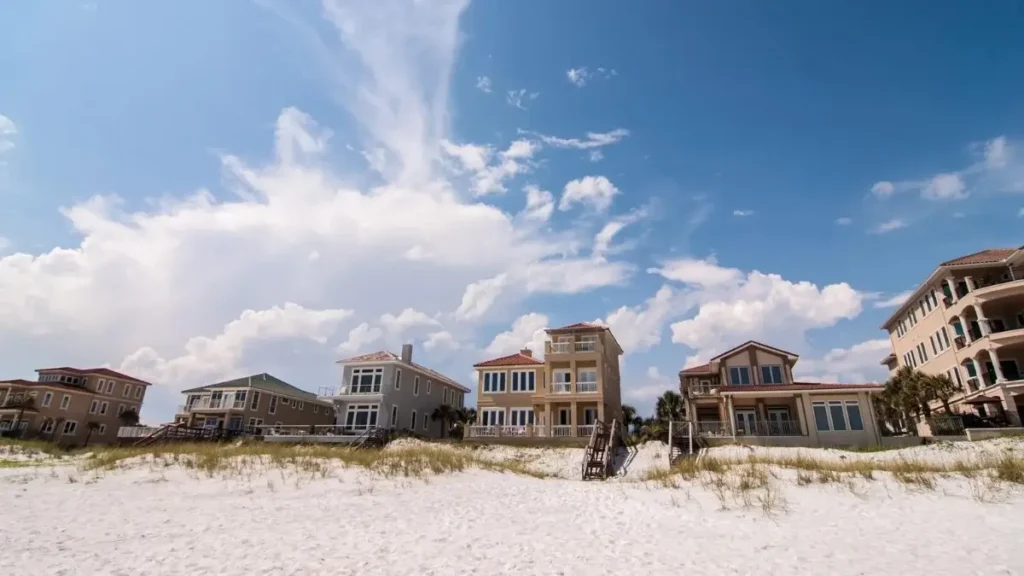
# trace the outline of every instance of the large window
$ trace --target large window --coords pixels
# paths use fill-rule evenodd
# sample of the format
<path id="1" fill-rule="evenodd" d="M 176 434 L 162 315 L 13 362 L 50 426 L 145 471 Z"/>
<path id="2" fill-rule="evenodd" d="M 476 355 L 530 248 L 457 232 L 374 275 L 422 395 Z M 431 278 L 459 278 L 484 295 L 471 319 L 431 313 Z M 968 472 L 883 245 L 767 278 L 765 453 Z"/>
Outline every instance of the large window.
<path id="1" fill-rule="evenodd" d="M 373 394 L 381 392 L 381 387 L 383 372 L 383 368 L 356 368 L 352 370 L 349 393 L 354 394 Z M 396 370 L 396 387 L 398 384 L 400 376 Z"/>
<path id="2" fill-rule="evenodd" d="M 816 429 L 823 432 L 834 431 L 862 431 L 864 428 L 860 406 L 858 401 L 830 401 L 826 402 L 816 402 L 812 403 L 815 420 Z"/>
<path id="3" fill-rule="evenodd" d="M 571 372 L 567 370 L 559 370 L 553 372 L 552 392 L 557 393 L 567 393 L 571 392 Z"/>
<path id="4" fill-rule="evenodd" d="M 356 430 L 364 430 L 376 426 L 378 419 L 379 405 L 375 404 L 366 404 L 362 405 L 349 405 L 346 412 L 345 427 Z"/>
<path id="5" fill-rule="evenodd" d="M 71 436 L 75 435 L 77 428 L 77 421 L 65 421 L 63 425 L 62 431 L 62 435 L 66 435 Z"/>
<path id="6" fill-rule="evenodd" d="M 270 398 L 270 402 L 269 406 L 268 413 L 272 415 L 276 413 L 278 402 L 278 397 L 271 394 Z"/>
<path id="7" fill-rule="evenodd" d="M 761 367 L 761 374 L 762 384 L 783 384 L 782 370 L 780 365 L 766 365 Z"/>
<path id="8" fill-rule="evenodd" d="M 590 368 L 578 369 L 578 393 L 598 392 L 598 373 L 596 369 Z"/>
<path id="9" fill-rule="evenodd" d="M 529 370 L 531 371 L 516 371 L 512 372 L 512 392 L 531 392 L 535 391 L 535 371 Z"/>
<path id="10" fill-rule="evenodd" d="M 250 410 L 257 410 L 259 405 L 260 397 L 260 392 L 254 390 L 253 392 L 250 404 Z"/>
<path id="11" fill-rule="evenodd" d="M 506 372 L 484 372 L 484 393 L 490 393 L 505 392 L 506 388 Z"/>
<path id="12" fill-rule="evenodd" d="M 750 375 L 748 366 L 729 367 L 729 385 L 750 385 Z"/>
<path id="13" fill-rule="evenodd" d="M 505 422 L 505 409 L 501 408 L 483 408 L 480 412 L 480 420 L 483 426 L 502 426 Z"/>
<path id="14" fill-rule="evenodd" d="M 525 426 L 534 424 L 534 413 L 533 409 L 519 408 L 514 408 L 509 410 L 510 422 L 512 426 Z"/>

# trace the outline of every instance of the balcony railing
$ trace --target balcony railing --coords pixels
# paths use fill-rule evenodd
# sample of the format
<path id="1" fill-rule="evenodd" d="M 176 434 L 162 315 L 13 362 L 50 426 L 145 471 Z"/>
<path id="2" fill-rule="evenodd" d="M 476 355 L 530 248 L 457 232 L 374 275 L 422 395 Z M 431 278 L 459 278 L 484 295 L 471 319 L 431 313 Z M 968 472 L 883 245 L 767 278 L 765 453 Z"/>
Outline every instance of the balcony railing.
<path id="1" fill-rule="evenodd" d="M 686 389 L 688 393 L 691 397 L 707 396 L 715 393 L 717 386 L 713 385 L 710 382 L 705 384 L 698 384 L 688 385 Z"/>
<path id="2" fill-rule="evenodd" d="M 583 425 L 577 426 L 577 436 L 582 437 L 589 437 L 594 433 L 595 425 L 591 425 Z"/>
<path id="3" fill-rule="evenodd" d="M 572 392 L 572 384 L 568 382 L 563 382 L 561 383 L 557 382 L 552 384 L 552 393 L 559 394 L 568 394 Z"/>
<path id="4" fill-rule="evenodd" d="M 223 398 L 201 397 L 185 405 L 179 405 L 179 413 L 184 413 L 196 410 L 207 410 L 228 409 L 229 405 L 234 406 L 229 398 Z M 244 408 L 244 399 L 237 408 Z"/>
<path id="5" fill-rule="evenodd" d="M 798 421 L 786 420 L 767 421 L 761 420 L 757 420 L 751 428 L 750 422 L 742 423 L 737 423 L 736 435 L 761 436 L 798 436 L 802 435 L 801 429 Z"/>
<path id="6" fill-rule="evenodd" d="M 598 348 L 598 341 L 584 340 L 575 342 L 567 341 L 548 342 L 547 354 L 566 354 L 574 352 L 578 353 L 585 352 L 595 352 Z"/>
<path id="7" fill-rule="evenodd" d="M 564 425 L 559 425 L 557 426 L 551 426 L 551 437 L 572 437 L 572 426 Z"/>
<path id="8" fill-rule="evenodd" d="M 694 428 L 698 435 L 705 436 L 731 436 L 731 430 L 727 422 L 713 421 L 698 421 L 694 423 Z"/>
<path id="9" fill-rule="evenodd" d="M 535 424 L 533 425 L 499 425 L 491 426 L 477 425 L 468 427 L 468 437 L 473 438 L 528 437 L 547 437 L 547 427 L 544 425 Z M 552 437 L 570 437 L 571 426 L 552 426 Z"/>
<path id="10" fill-rule="evenodd" d="M 578 382 L 577 387 L 577 391 L 580 393 L 594 393 L 598 392 L 598 382 Z"/>

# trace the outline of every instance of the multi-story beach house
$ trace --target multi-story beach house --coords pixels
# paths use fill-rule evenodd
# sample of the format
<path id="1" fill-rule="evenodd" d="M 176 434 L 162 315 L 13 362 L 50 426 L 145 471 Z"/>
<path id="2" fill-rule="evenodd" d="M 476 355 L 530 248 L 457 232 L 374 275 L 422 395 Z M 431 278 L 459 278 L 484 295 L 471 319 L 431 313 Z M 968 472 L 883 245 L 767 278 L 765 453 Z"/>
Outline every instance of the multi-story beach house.
<path id="1" fill-rule="evenodd" d="M 413 345 L 405 344 L 400 355 L 384 350 L 340 360 L 342 382 L 340 388 L 328 388 L 321 391 L 321 397 L 333 403 L 337 413 L 337 425 L 352 433 L 378 427 L 412 431 L 428 437 L 444 437 L 447 433 L 444 421 L 432 419 L 433 412 L 443 404 L 455 409 L 462 408 L 469 389 L 443 374 L 412 361 Z"/>
<path id="2" fill-rule="evenodd" d="M 88 368 L 59 367 L 35 370 L 38 375 L 36 381 L 20 379 L 0 381 L 0 433 L 50 440 L 68 446 L 116 442 L 118 430 L 129 412 L 138 418 L 150 383 L 107 368 Z"/>
<path id="3" fill-rule="evenodd" d="M 545 343 L 544 360 L 536 359 L 528 348 L 508 356 L 483 361 L 473 365 L 478 374 L 478 401 L 476 425 L 469 427 L 469 439 L 485 440 L 499 437 L 550 438 L 589 438 L 597 420 L 610 423 L 614 418 L 621 422 L 621 402 L 619 360 L 622 350 L 608 327 L 587 323 L 578 323 L 545 331 L 550 339 Z"/>
<path id="4" fill-rule="evenodd" d="M 252 431 L 279 426 L 324 426 L 334 424 L 334 404 L 318 399 L 316 395 L 296 387 L 267 373 L 261 373 L 194 388 L 183 391 L 184 403 L 178 407 L 174 422 L 192 427 L 215 428 L 237 431 Z"/>
<path id="5" fill-rule="evenodd" d="M 794 381 L 793 369 L 799 358 L 796 354 L 754 341 L 748 341 L 710 359 L 708 363 L 679 371 L 680 387 L 690 421 L 679 425 L 693 427 L 693 433 L 711 443 L 718 441 L 737 441 L 750 444 L 792 446 L 873 446 L 881 443 L 880 429 L 875 419 L 872 396 L 885 389 L 879 385 L 811 383 Z"/>
<path id="6" fill-rule="evenodd" d="M 904 365 L 932 375 L 947 374 L 961 390 L 951 400 L 952 408 L 957 412 L 978 414 L 996 423 L 1021 426 L 1021 414 L 1024 409 L 1024 247 L 984 250 L 941 263 L 891 316 L 881 327 L 889 333 L 893 352 L 881 361 L 893 371 Z"/>

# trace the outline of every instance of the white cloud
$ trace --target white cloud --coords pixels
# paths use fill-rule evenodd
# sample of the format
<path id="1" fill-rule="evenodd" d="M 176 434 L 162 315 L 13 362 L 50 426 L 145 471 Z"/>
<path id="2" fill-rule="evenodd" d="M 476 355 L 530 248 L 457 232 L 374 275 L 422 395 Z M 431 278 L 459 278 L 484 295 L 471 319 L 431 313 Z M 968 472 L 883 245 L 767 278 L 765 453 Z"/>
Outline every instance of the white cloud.
<path id="1" fill-rule="evenodd" d="M 961 200 L 967 198 L 966 185 L 962 177 L 958 174 L 939 174 L 932 179 L 922 190 L 922 197 L 929 200 Z"/>
<path id="2" fill-rule="evenodd" d="M 472 189 L 474 196 L 483 196 L 488 194 L 508 192 L 504 183 L 517 175 L 527 173 L 532 169 L 530 161 L 539 148 L 538 144 L 526 139 L 519 139 L 512 142 L 507 149 L 498 154 L 495 163 L 491 163 L 495 151 L 490 146 L 470 144 L 455 144 L 445 140 L 441 142 L 442 152 L 457 160 L 461 168 L 460 173 L 469 172 L 472 179 Z"/>
<path id="3" fill-rule="evenodd" d="M 352 315 L 352 311 L 340 309 L 312 310 L 293 303 L 287 303 L 283 306 L 260 311 L 246 310 L 237 319 L 224 326 L 220 334 L 212 338 L 201 336 L 191 338 L 185 343 L 183 354 L 167 360 L 152 347 L 143 347 L 130 354 L 120 363 L 119 370 L 151 382 L 177 389 L 196 383 L 207 383 L 238 374 L 243 353 L 246 347 L 257 341 L 303 338 L 322 344 L 336 331 L 338 324 Z"/>
<path id="4" fill-rule="evenodd" d="M 441 326 L 440 322 L 435 318 L 431 317 L 424 313 L 412 308 L 405 308 L 397 317 L 387 313 L 381 316 L 380 321 L 381 325 L 391 334 L 399 336 L 403 334 L 410 329 L 418 327 L 424 327 Z"/>
<path id="5" fill-rule="evenodd" d="M 614 247 L 610 244 L 616 235 L 629 225 L 634 223 L 648 215 L 646 209 L 640 209 L 610 221 L 595 235 L 594 246 L 592 252 L 593 257 L 598 258 L 604 258 L 605 255 L 611 253 L 617 253 L 629 247 L 627 245 L 622 245 Z"/>
<path id="6" fill-rule="evenodd" d="M 587 176 L 581 179 L 573 180 L 566 184 L 559 205 L 560 210 L 568 210 L 576 203 L 588 205 L 595 210 L 601 212 L 606 211 L 611 205 L 614 196 L 621 192 L 604 176 Z"/>
<path id="7" fill-rule="evenodd" d="M 631 386 L 622 391 L 627 401 L 637 404 L 634 406 L 642 415 L 651 413 L 655 400 L 669 390 L 678 392 L 679 388 L 678 381 L 670 377 L 664 376 L 656 366 L 649 366 L 646 371 L 646 380 L 635 386 Z"/>
<path id="8" fill-rule="evenodd" d="M 18 132 L 15 123 L 8 117 L 0 113 L 0 154 L 7 152 L 15 147 L 14 138 Z"/>
<path id="9" fill-rule="evenodd" d="M 872 193 L 879 197 L 887 197 L 892 195 L 895 191 L 895 186 L 892 182 L 886 181 L 879 181 L 874 184 L 871 189 Z"/>
<path id="10" fill-rule="evenodd" d="M 896 294 L 886 299 L 874 302 L 873 306 L 880 309 L 885 308 L 894 308 L 900 306 L 913 294 L 914 290 L 908 290 Z"/>
<path id="11" fill-rule="evenodd" d="M 746 340 L 757 339 L 782 347 L 803 345 L 804 332 L 812 329 L 829 327 L 844 319 L 854 318 L 861 312 L 864 296 L 844 282 L 820 287 L 808 282 L 791 282 L 777 275 L 755 271 L 745 274 L 737 270 L 719 267 L 712 261 L 683 261 L 677 266 L 667 264 L 657 272 L 668 278 L 682 281 L 689 286 L 680 296 L 683 308 L 698 308 L 694 317 L 671 324 L 672 341 L 695 349 L 697 357 L 706 358 Z"/>
<path id="12" fill-rule="evenodd" d="M 623 306 L 609 314 L 604 322 L 611 329 L 626 354 L 646 350 L 660 343 L 662 338 L 662 330 L 667 319 L 679 312 L 681 303 L 673 289 L 668 286 L 662 286 L 655 294 L 642 305 L 633 307 Z"/>
<path id="13" fill-rule="evenodd" d="M 1024 217 L 1024 207 L 1023 207 L 1019 210 L 1018 215 L 1018 217 Z"/>
<path id="14" fill-rule="evenodd" d="M 424 342 L 424 347 L 427 351 L 438 349 L 456 350 L 460 348 L 460 344 L 455 339 L 452 334 L 446 331 L 437 331 L 429 334 L 427 339 Z"/>
<path id="15" fill-rule="evenodd" d="M 589 160 L 594 163 L 599 162 L 605 157 L 602 151 L 597 149 L 590 151 L 588 155 Z"/>
<path id="16" fill-rule="evenodd" d="M 543 190 L 533 185 L 529 185 L 524 188 L 526 195 L 526 207 L 522 214 L 525 219 L 544 222 L 550 219 L 554 209 L 554 197 L 549 191 Z"/>
<path id="17" fill-rule="evenodd" d="M 5 237 L 1 236 L 0 237 L 0 252 L 3 252 L 11 246 L 11 243 L 9 239 Z"/>
<path id="18" fill-rule="evenodd" d="M 383 332 L 380 328 L 371 327 L 368 323 L 364 322 L 359 325 L 350 331 L 346 340 L 338 346 L 338 351 L 349 355 L 353 355 L 363 350 L 366 346 L 379 340 L 383 337 Z"/>
<path id="19" fill-rule="evenodd" d="M 522 134 L 531 135 L 537 138 L 546 145 L 556 148 L 567 148 L 584 150 L 598 148 L 616 144 L 630 135 L 629 129 L 619 128 L 604 133 L 594 132 L 588 132 L 585 139 L 575 138 L 564 138 L 527 131 L 520 131 Z"/>
<path id="20" fill-rule="evenodd" d="M 157 384 L 199 362 L 136 352 L 141 342 L 154 351 L 171 350 L 199 334 L 215 334 L 243 309 L 260 310 L 275 302 L 300 301 L 310 310 L 331 310 L 340 302 L 361 314 L 367 325 L 345 341 L 351 347 L 364 346 L 377 329 L 369 320 L 399 309 L 437 310 L 465 321 L 481 317 L 498 297 L 513 299 L 540 292 L 572 293 L 622 282 L 633 269 L 628 263 L 574 256 L 593 241 L 595 224 L 577 220 L 550 232 L 495 206 L 472 200 L 472 187 L 453 182 L 441 164 L 449 134 L 448 86 L 459 43 L 458 20 L 466 2 L 325 2 L 324 11 L 338 38 L 317 37 L 313 27 L 296 27 L 336 88 L 335 98 L 357 124 L 351 131 L 364 139 L 353 148 L 373 152 L 380 179 L 360 168 L 351 173 L 331 163 L 331 134 L 303 112 L 289 107 L 278 115 L 270 160 L 257 162 L 226 154 L 219 159 L 233 196 L 200 189 L 130 209 L 115 196 L 100 196 L 67 206 L 61 212 L 77 241 L 39 254 L 16 254 L 0 257 L 0 349 L 18 362 L 9 369 L 27 371 L 60 357 L 62 363 L 100 364 L 130 357 L 125 367 L 154 373 Z M 491 161 L 522 163 L 530 146 L 516 141 Z M 225 338 L 194 341 L 225 357 Z M 173 405 L 147 405 L 147 410 L 169 418 Z M 312 329 L 271 333 L 308 337 Z M 369 180 L 381 184 L 360 189 L 351 183 Z M 454 160 L 465 170 L 467 153 Z M 311 267 L 309 255 L 320 256 Z"/>
<path id="21" fill-rule="evenodd" d="M 870 231 L 877 234 L 884 234 L 889 232 L 907 227 L 908 223 L 904 220 L 899 218 L 894 218 L 881 223 Z"/>
<path id="22" fill-rule="evenodd" d="M 494 151 L 491 147 L 483 145 L 465 144 L 458 145 L 443 139 L 440 144 L 445 153 L 459 161 L 462 169 L 472 172 L 481 172 L 485 170 L 489 164 Z"/>
<path id="23" fill-rule="evenodd" d="M 513 354 L 524 348 L 528 348 L 533 351 L 535 358 L 543 359 L 547 337 L 545 330 L 548 326 L 549 320 L 546 315 L 537 313 L 529 313 L 519 317 L 514 321 L 510 330 L 498 334 L 486 348 L 486 352 L 494 356 L 503 356 Z"/>
<path id="24" fill-rule="evenodd" d="M 492 83 L 491 79 L 487 76 L 478 76 L 476 83 L 476 88 L 480 90 L 485 93 L 492 93 Z"/>
<path id="25" fill-rule="evenodd" d="M 848 217 L 839 217 L 841 218 L 837 218 L 835 222 L 837 225 L 844 226 L 850 225 L 852 223 L 852 219 Z"/>
<path id="26" fill-rule="evenodd" d="M 569 82 L 577 86 L 581 87 L 585 85 L 589 75 L 586 67 L 570 68 L 566 73 Z"/>
<path id="27" fill-rule="evenodd" d="M 880 364 L 881 360 L 892 351 L 890 341 L 886 339 L 875 339 L 856 344 L 848 348 L 836 348 L 829 351 L 820 359 L 800 359 L 794 369 L 794 377 L 803 381 L 834 383 L 849 383 L 860 384 L 884 382 L 888 377 L 888 369 Z"/>
<path id="28" fill-rule="evenodd" d="M 517 90 L 511 90 L 506 93 L 506 101 L 511 105 L 521 110 L 527 110 L 526 105 L 527 102 L 537 99 L 541 93 L 537 92 L 530 92 L 528 93 L 526 89 L 521 89 Z"/>
<path id="29" fill-rule="evenodd" d="M 754 214 L 754 210 L 734 210 L 733 212 L 733 216 L 742 217 L 750 216 Z"/>
<path id="30" fill-rule="evenodd" d="M 1009 150 L 1005 136 L 1000 136 L 987 142 L 984 148 L 984 157 L 985 163 L 988 168 L 995 169 L 1003 168 L 1007 165 L 1009 158 Z"/>

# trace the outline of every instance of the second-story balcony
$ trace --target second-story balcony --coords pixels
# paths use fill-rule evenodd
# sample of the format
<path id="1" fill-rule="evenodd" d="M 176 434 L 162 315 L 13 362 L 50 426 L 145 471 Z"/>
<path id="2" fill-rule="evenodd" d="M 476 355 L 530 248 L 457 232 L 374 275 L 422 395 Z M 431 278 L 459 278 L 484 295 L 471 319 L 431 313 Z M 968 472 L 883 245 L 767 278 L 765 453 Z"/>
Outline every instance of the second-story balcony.
<path id="1" fill-rule="evenodd" d="M 595 340 L 584 340 L 580 341 L 564 341 L 548 342 L 546 345 L 546 354 L 553 355 L 562 354 L 581 353 L 596 352 L 598 349 L 598 342 Z"/>
<path id="2" fill-rule="evenodd" d="M 343 385 L 339 387 L 319 387 L 317 396 L 327 398 L 338 396 L 373 396 L 382 394 L 382 386 L 379 384 L 375 385 L 371 384 L 361 385 L 363 384 L 357 384 L 353 385 Z"/>
<path id="3" fill-rule="evenodd" d="M 686 387 L 686 390 L 689 396 L 694 398 L 699 397 L 710 396 L 716 393 L 718 386 L 714 385 L 709 382 L 704 382 L 706 383 L 691 384 Z"/>
<path id="4" fill-rule="evenodd" d="M 572 386 L 571 382 L 556 382 L 552 384 L 552 393 L 557 394 L 568 394 L 572 393 Z"/>

